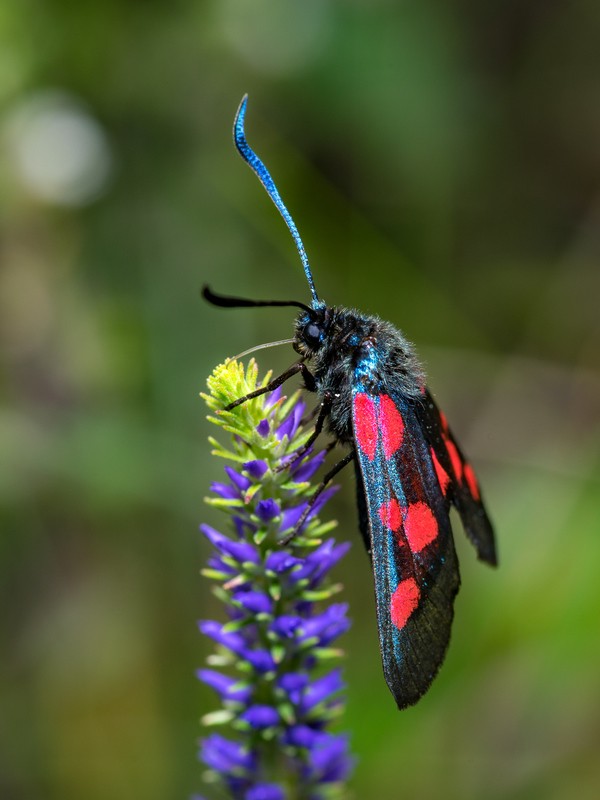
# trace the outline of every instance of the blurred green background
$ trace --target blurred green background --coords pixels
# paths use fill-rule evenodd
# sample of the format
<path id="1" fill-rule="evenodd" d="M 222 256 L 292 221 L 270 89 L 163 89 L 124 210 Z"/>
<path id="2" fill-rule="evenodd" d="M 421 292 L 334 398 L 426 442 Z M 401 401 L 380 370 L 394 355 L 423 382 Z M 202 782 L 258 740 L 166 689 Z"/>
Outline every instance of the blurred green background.
<path id="1" fill-rule="evenodd" d="M 358 758 L 351 796 L 424 799 L 597 798 L 600 793 L 600 500 L 598 442 L 600 398 L 600 112 L 600 13 L 597 2 L 434 0 L 215 0 L 211 1 L 9 0 L 0 7 L 0 328 L 2 404 L 0 411 L 0 648 L 0 796 L 5 800 L 183 799 L 201 788 L 202 767 L 195 760 L 200 715 L 216 707 L 212 693 L 198 685 L 193 674 L 211 648 L 197 633 L 195 619 L 220 613 L 198 573 L 208 553 L 196 525 L 219 519 L 201 500 L 223 467 L 209 458 L 204 406 L 197 396 L 214 364 L 254 344 L 291 335 L 290 309 L 219 311 L 199 301 L 201 283 L 247 296 L 308 300 L 308 292 L 290 236 L 259 184 L 233 150 L 229 131 L 241 95 L 249 91 L 248 138 L 269 165 L 302 233 L 322 298 L 390 318 L 419 346 L 438 399 L 478 470 L 498 533 L 501 566 L 495 573 L 479 563 L 456 525 L 463 580 L 450 651 L 439 678 L 418 706 L 399 715 L 381 677 L 369 567 L 358 536 L 351 473 L 333 509 L 354 549 L 337 571 L 356 622 L 346 639 L 349 704 L 346 720 Z M 262 369 L 288 366 L 289 348 L 261 353 Z"/>

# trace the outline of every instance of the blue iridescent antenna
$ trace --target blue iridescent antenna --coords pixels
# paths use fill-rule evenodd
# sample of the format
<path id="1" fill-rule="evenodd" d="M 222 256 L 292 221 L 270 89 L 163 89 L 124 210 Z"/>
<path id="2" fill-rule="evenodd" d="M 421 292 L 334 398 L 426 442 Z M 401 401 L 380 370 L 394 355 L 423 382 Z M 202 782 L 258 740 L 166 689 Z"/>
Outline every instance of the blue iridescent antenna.
<path id="1" fill-rule="evenodd" d="M 280 195 L 274 182 L 266 166 L 250 147 L 247 142 L 244 129 L 244 121 L 248 96 L 244 95 L 235 118 L 233 131 L 235 144 L 242 157 L 258 177 L 283 218 L 294 239 L 304 270 L 312 296 L 312 307 L 316 308 L 322 305 L 316 293 L 307 255 L 298 230 Z"/>

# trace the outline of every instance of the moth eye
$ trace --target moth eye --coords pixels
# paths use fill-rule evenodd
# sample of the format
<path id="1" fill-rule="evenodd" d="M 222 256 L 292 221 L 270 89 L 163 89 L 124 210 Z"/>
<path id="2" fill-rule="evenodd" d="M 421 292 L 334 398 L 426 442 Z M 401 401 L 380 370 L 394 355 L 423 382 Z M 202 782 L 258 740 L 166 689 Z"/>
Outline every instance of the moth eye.
<path id="1" fill-rule="evenodd" d="M 321 332 L 320 328 L 316 325 L 311 323 L 305 328 L 304 333 L 305 337 L 309 344 L 312 343 L 316 343 L 320 342 Z"/>

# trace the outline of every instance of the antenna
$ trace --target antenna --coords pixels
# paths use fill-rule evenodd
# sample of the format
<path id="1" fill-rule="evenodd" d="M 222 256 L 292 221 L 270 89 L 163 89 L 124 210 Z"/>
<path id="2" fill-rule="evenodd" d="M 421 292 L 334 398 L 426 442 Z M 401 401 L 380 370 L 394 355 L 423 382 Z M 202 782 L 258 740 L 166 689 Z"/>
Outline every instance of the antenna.
<path id="1" fill-rule="evenodd" d="M 243 357 L 259 350 L 272 347 L 277 346 L 284 344 L 293 344 L 295 340 L 294 338 L 289 338 L 287 339 L 279 340 L 261 344 L 254 346 L 234 356 L 234 360 L 238 360 Z"/>
<path id="2" fill-rule="evenodd" d="M 244 122 L 247 104 L 248 95 L 245 95 L 242 99 L 235 118 L 233 131 L 235 144 L 239 153 L 257 176 L 283 218 L 294 239 L 304 270 L 312 296 L 312 305 L 314 309 L 322 304 L 317 295 L 314 284 L 307 255 L 298 230 L 288 210 L 285 205 L 269 172 L 265 165 L 249 146 L 245 137 Z"/>

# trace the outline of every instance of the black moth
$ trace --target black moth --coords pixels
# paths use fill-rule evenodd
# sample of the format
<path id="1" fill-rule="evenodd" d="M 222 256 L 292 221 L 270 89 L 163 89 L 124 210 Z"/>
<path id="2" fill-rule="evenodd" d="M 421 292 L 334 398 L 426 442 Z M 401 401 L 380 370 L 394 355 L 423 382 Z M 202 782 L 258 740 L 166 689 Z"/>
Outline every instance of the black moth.
<path id="1" fill-rule="evenodd" d="M 355 463 L 360 529 L 372 562 L 380 643 L 385 679 L 400 709 L 415 703 L 428 688 L 443 661 L 450 637 L 454 598 L 461 582 L 449 517 L 450 506 L 454 504 L 480 559 L 491 565 L 497 565 L 494 537 L 473 469 L 460 450 L 445 420 L 426 387 L 424 373 L 412 346 L 394 326 L 374 316 L 325 304 L 318 298 L 304 248 L 297 229 L 265 165 L 250 148 L 243 133 L 247 100 L 245 96 L 234 121 L 234 141 L 240 154 L 258 176 L 290 229 L 299 252 L 312 296 L 311 306 L 295 301 L 256 301 L 218 295 L 205 286 L 204 299 L 219 307 L 294 306 L 301 309 L 296 321 L 292 345 L 300 357 L 290 368 L 266 386 L 230 404 L 228 410 L 259 394 L 270 392 L 298 373 L 302 376 L 306 390 L 316 393 L 321 404 L 313 433 L 298 458 L 314 441 L 325 426 L 335 440 L 350 447 L 348 453 L 328 472 L 312 497 L 312 504 L 337 472 L 351 461 Z"/>

